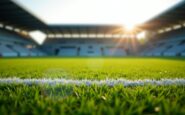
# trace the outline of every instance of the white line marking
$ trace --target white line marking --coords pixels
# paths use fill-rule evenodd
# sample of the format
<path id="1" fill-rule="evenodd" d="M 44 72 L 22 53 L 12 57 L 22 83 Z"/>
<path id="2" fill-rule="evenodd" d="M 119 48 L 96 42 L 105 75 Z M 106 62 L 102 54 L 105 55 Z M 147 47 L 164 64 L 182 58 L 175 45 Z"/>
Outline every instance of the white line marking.
<path id="1" fill-rule="evenodd" d="M 25 84 L 29 85 L 36 84 L 42 84 L 55 85 L 60 84 L 67 85 L 65 84 L 74 85 L 87 85 L 87 86 L 95 84 L 96 85 L 105 85 L 112 86 L 116 85 L 131 86 L 136 86 L 153 85 L 185 85 L 185 79 L 181 78 L 182 79 L 175 78 L 177 79 L 165 79 L 155 80 L 149 79 L 139 80 L 135 80 L 119 79 L 115 79 L 97 80 L 88 80 L 86 79 L 82 80 L 64 79 L 52 79 L 48 78 L 40 79 L 29 79 L 11 78 L 3 78 L 1 79 L 0 80 L 0 84 Z"/>

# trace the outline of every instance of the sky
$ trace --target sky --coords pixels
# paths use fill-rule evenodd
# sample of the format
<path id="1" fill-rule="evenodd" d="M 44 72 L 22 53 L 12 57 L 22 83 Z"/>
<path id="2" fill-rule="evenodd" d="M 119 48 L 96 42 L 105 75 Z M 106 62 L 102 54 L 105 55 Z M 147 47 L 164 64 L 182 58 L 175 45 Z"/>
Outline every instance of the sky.
<path id="1" fill-rule="evenodd" d="M 114 24 L 123 25 L 129 27 L 144 23 L 146 21 L 147 21 L 170 8 L 182 0 L 12 0 L 15 2 L 19 5 L 20 5 L 39 18 L 47 24 L 58 24 L 69 25 L 67 24 L 74 25 L 72 24 L 80 25 L 78 24 L 84 25 L 82 24 L 89 25 L 100 24 L 104 25 L 107 24 L 109 25 Z"/>

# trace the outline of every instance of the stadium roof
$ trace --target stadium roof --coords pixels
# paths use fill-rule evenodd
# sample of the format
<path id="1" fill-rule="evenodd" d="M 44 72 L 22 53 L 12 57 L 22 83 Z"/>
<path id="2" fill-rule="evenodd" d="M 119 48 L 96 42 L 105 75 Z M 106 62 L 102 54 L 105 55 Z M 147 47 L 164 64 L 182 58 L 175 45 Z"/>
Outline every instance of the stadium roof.
<path id="1" fill-rule="evenodd" d="M 4 23 L 3 24 L 19 28 L 23 30 L 33 30 L 41 28 L 45 28 L 47 27 L 44 23 L 22 8 L 16 5 L 16 4 L 9 0 L 0 0 L 0 23 Z"/>
<path id="2" fill-rule="evenodd" d="M 0 23 L 1 23 L 12 26 L 18 27 L 18 28 L 30 31 L 33 30 L 41 30 L 46 33 L 50 34 L 55 33 L 53 34 L 61 33 L 65 34 L 80 33 L 111 33 L 118 33 L 122 32 L 119 30 L 126 30 L 119 25 L 71 25 L 47 25 L 39 19 L 23 8 L 19 6 L 13 2 L 9 0 L 0 0 Z M 181 23 L 185 21 L 185 1 L 182 1 L 182 2 L 168 10 L 162 13 L 156 17 L 147 22 L 140 26 L 137 27 L 140 28 L 135 31 L 137 32 L 143 29 L 147 29 L 154 30 L 172 25 Z"/>
<path id="3" fill-rule="evenodd" d="M 166 27 L 174 26 L 172 25 L 178 24 L 183 25 L 181 24 L 185 23 L 185 0 L 183 0 L 183 1 L 171 8 L 155 17 L 155 18 L 152 19 L 147 22 L 145 22 L 142 26 L 142 28 L 147 29 L 154 30 Z"/>
<path id="4" fill-rule="evenodd" d="M 118 25 L 52 25 L 47 28 L 43 29 L 44 32 L 54 34 L 60 33 L 65 34 L 84 34 L 82 33 L 91 34 L 113 34 L 120 33 L 120 34 L 124 32 L 125 31 L 126 31 L 122 26 Z"/>

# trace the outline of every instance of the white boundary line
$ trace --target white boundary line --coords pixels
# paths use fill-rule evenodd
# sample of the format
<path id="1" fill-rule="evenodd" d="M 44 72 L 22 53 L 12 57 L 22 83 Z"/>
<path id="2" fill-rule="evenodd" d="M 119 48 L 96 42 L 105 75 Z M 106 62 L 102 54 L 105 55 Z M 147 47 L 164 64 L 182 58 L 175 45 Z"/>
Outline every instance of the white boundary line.
<path id="1" fill-rule="evenodd" d="M 102 85 L 114 86 L 115 85 L 132 86 L 137 86 L 154 85 L 163 85 L 161 86 L 168 85 L 181 85 L 185 86 L 185 80 L 184 78 L 168 79 L 152 80 L 153 79 L 136 80 L 119 79 L 115 79 L 97 80 L 86 80 L 88 79 L 82 80 L 64 79 L 52 79 L 48 78 L 38 79 L 29 79 L 11 78 L 1 78 L 0 80 L 0 84 L 24 84 L 29 85 L 36 84 L 40 85 L 39 84 L 58 85 L 57 84 L 65 85 L 69 84 L 70 85 L 85 85 L 89 86 L 94 84 L 97 85 L 101 86 Z"/>

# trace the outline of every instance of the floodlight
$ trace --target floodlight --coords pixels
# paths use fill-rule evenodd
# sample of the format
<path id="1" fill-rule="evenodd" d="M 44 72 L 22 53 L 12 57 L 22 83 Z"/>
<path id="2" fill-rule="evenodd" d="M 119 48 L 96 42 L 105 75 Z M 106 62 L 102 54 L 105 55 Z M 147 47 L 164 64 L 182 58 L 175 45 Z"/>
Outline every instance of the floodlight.
<path id="1" fill-rule="evenodd" d="M 80 38 L 87 38 L 88 36 L 88 34 L 80 34 Z"/>
<path id="2" fill-rule="evenodd" d="M 63 37 L 66 38 L 71 38 L 72 35 L 70 34 L 64 34 Z"/>
<path id="3" fill-rule="evenodd" d="M 13 30 L 13 27 L 11 26 L 6 26 L 4 27 L 8 30 Z"/>
<path id="4" fill-rule="evenodd" d="M 176 25 L 172 28 L 175 30 L 179 29 L 183 26 L 179 25 Z"/>
<path id="5" fill-rule="evenodd" d="M 19 33 L 20 32 L 22 31 L 18 28 L 15 28 L 14 31 Z"/>
<path id="6" fill-rule="evenodd" d="M 53 34 L 48 34 L 48 36 L 47 34 L 48 38 L 55 38 L 55 35 Z"/>
<path id="7" fill-rule="evenodd" d="M 79 38 L 80 36 L 80 34 L 72 34 L 72 36 L 70 37 L 75 38 Z"/>
<path id="8" fill-rule="evenodd" d="M 4 26 L 1 22 L 0 24 L 0 28 L 3 28 Z"/>
<path id="9" fill-rule="evenodd" d="M 92 38 L 96 38 L 97 35 L 95 34 L 89 34 L 89 37 Z"/>

